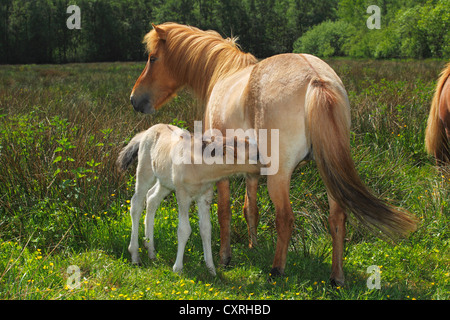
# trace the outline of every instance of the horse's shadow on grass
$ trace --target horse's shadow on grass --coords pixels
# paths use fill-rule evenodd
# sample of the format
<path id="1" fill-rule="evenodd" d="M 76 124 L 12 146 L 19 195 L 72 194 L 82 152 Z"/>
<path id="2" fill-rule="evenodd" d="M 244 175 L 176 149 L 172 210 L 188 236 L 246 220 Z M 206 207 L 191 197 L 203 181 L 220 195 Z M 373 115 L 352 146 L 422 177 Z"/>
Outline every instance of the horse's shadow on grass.
<path id="1" fill-rule="evenodd" d="M 303 283 L 308 282 L 329 283 L 328 279 L 331 271 L 331 265 L 322 257 L 318 257 L 310 254 L 306 255 L 302 252 L 292 251 L 288 253 L 288 260 L 284 276 L 272 277 L 270 273 L 275 248 L 270 241 L 265 241 L 259 245 L 250 249 L 245 241 L 232 244 L 232 251 L 233 255 L 230 262 L 226 267 L 219 264 L 219 243 L 213 244 L 213 257 L 217 272 L 216 276 L 211 275 L 206 268 L 201 241 L 197 239 L 190 239 L 191 245 L 186 247 L 184 258 L 184 264 L 181 276 L 193 280 L 207 282 L 213 282 L 217 285 L 225 287 L 235 287 L 248 286 L 252 288 L 252 282 L 258 284 L 272 284 L 278 281 L 288 278 L 295 282 Z M 157 257 L 154 261 L 148 258 L 146 250 L 142 248 L 141 257 L 141 264 L 137 267 L 151 270 L 156 267 L 172 268 L 176 258 L 176 243 L 167 239 L 169 243 L 161 244 L 161 239 L 155 239 Z M 127 250 L 116 253 L 118 257 L 125 258 L 131 265 L 131 258 Z"/>
<path id="2" fill-rule="evenodd" d="M 193 229 L 184 253 L 184 264 L 181 276 L 186 279 L 211 283 L 225 290 L 234 287 L 242 287 L 243 292 L 257 290 L 258 286 L 268 291 L 277 286 L 269 285 L 276 282 L 278 287 L 282 282 L 286 290 L 317 284 L 328 289 L 334 288 L 329 279 L 331 272 L 331 238 L 317 241 L 308 240 L 306 244 L 298 237 L 293 237 L 288 255 L 284 276 L 271 279 L 269 274 L 275 252 L 276 238 L 266 233 L 261 233 L 259 237 L 259 244 L 253 249 L 248 248 L 248 238 L 243 229 L 236 233 L 232 233 L 232 258 L 230 264 L 224 267 L 219 264 L 219 255 L 220 243 L 217 227 L 213 228 L 212 246 L 213 258 L 216 267 L 217 277 L 212 276 L 208 271 L 204 260 L 202 243 L 196 222 L 191 222 Z M 150 260 L 142 242 L 144 232 L 140 233 L 140 255 L 142 263 L 139 267 L 152 273 L 152 269 L 161 268 L 167 271 L 171 271 L 176 258 L 177 246 L 176 230 L 167 229 L 161 230 L 155 229 L 155 248 L 158 257 L 154 260 Z M 347 296 L 352 299 L 367 291 L 367 281 L 370 276 L 365 268 L 344 263 L 344 271 L 346 278 L 344 289 L 353 292 Z M 381 277 L 381 289 L 377 294 L 372 294 L 371 298 L 388 298 L 401 299 L 409 297 L 426 297 L 431 293 L 394 282 L 388 283 Z M 103 248 L 113 256 L 127 262 L 132 267 L 131 258 L 127 248 L 129 243 L 129 230 L 125 228 L 121 232 L 110 238 L 110 242 Z M 338 294 L 335 298 L 342 298 Z"/>
<path id="3" fill-rule="evenodd" d="M 228 291 L 232 288 L 240 288 L 240 296 L 244 297 L 252 292 L 260 290 L 277 293 L 281 290 L 291 291 L 310 286 L 320 286 L 327 289 L 326 298 L 337 299 L 346 299 L 345 295 L 339 294 L 339 290 L 344 289 L 349 292 L 347 298 L 353 299 L 370 293 L 371 299 L 407 299 L 408 296 L 417 298 L 424 297 L 425 293 L 418 290 L 392 284 L 382 281 L 380 290 L 374 290 L 370 291 L 367 285 L 370 275 L 364 270 L 360 270 L 350 266 L 344 266 L 344 271 L 346 275 L 346 281 L 344 288 L 334 287 L 329 280 L 331 269 L 330 257 L 326 254 L 313 254 L 294 249 L 288 252 L 288 258 L 284 275 L 272 278 L 270 274 L 272 260 L 275 251 L 274 244 L 269 240 L 265 240 L 257 247 L 250 249 L 245 241 L 232 244 L 232 258 L 229 266 L 220 266 L 219 261 L 219 243 L 213 244 L 213 256 L 216 267 L 217 275 L 213 276 L 208 271 L 204 261 L 201 240 L 192 238 L 191 245 L 186 247 L 183 270 L 180 277 L 198 282 L 211 283 L 219 290 Z M 146 250 L 142 246 L 141 259 L 142 263 L 138 265 L 132 265 L 130 256 L 126 248 L 127 246 L 118 243 L 113 255 L 129 262 L 130 267 L 146 269 L 151 272 L 153 268 L 162 268 L 171 270 L 176 258 L 176 244 L 168 238 L 165 244 L 163 239 L 155 239 L 156 243 L 157 259 L 149 260 Z"/>

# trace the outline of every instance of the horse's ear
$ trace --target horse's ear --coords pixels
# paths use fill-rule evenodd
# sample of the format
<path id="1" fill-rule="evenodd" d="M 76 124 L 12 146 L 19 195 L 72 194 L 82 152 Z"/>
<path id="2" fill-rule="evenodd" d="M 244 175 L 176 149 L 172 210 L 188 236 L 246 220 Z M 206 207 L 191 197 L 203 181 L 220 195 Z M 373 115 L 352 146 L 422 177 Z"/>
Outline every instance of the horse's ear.
<path id="1" fill-rule="evenodd" d="M 166 31 L 162 28 L 152 23 L 152 26 L 153 28 L 156 32 L 161 40 L 166 40 Z"/>

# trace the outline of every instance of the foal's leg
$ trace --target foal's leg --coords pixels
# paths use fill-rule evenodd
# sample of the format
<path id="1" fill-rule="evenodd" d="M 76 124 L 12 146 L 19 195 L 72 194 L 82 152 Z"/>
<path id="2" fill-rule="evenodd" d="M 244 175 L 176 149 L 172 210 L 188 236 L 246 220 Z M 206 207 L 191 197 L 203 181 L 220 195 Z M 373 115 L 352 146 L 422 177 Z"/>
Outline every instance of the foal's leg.
<path id="1" fill-rule="evenodd" d="M 231 259 L 230 231 L 231 223 L 230 196 L 230 191 L 229 180 L 222 180 L 216 183 L 218 195 L 218 217 L 220 228 L 220 263 L 224 266 L 228 265 Z"/>
<path id="2" fill-rule="evenodd" d="M 172 270 L 175 272 L 181 272 L 183 268 L 183 257 L 186 244 L 191 233 L 191 229 L 189 221 L 189 209 L 191 201 L 191 198 L 180 192 L 176 194 L 179 210 L 179 222 L 177 234 L 178 238 L 178 247 L 176 260 Z"/>
<path id="3" fill-rule="evenodd" d="M 330 213 L 328 221 L 329 221 L 330 231 L 332 238 L 332 245 L 333 249 L 332 258 L 332 272 L 330 278 L 332 284 L 336 286 L 342 286 L 344 283 L 343 261 L 344 241 L 346 231 L 345 226 L 346 219 L 346 215 L 345 211 L 341 208 L 337 202 L 331 198 L 328 192 L 328 196 L 330 208 Z"/>
<path id="4" fill-rule="evenodd" d="M 275 207 L 276 213 L 276 219 L 277 241 L 275 255 L 271 272 L 272 277 L 283 274 L 286 262 L 288 247 L 293 228 L 294 218 L 293 212 L 290 204 L 289 195 L 290 175 L 283 175 L 279 173 L 276 175 L 268 176 L 267 180 L 267 184 L 270 197 Z"/>
<path id="5" fill-rule="evenodd" d="M 144 206 L 145 197 L 148 191 L 155 180 L 152 171 L 138 170 L 137 177 L 136 187 L 136 191 L 131 200 L 131 205 L 130 212 L 132 223 L 132 227 L 130 243 L 128 249 L 131 255 L 133 265 L 134 264 L 140 264 L 139 251 L 138 253 L 139 247 L 138 239 L 139 237 L 139 222 L 141 214 L 143 210 Z"/>
<path id="6" fill-rule="evenodd" d="M 199 223 L 200 234 L 202 239 L 203 248 L 206 265 L 211 274 L 216 275 L 215 267 L 213 261 L 212 257 L 211 240 L 211 232 L 210 209 L 210 205 L 212 200 L 213 194 L 213 190 L 211 189 L 201 196 L 197 202 L 198 203 Z"/>
<path id="7" fill-rule="evenodd" d="M 252 176 L 248 175 L 246 179 L 246 189 L 245 200 L 243 210 L 244 216 L 247 222 L 248 227 L 249 239 L 249 247 L 251 248 L 257 245 L 257 228 L 259 220 L 259 216 L 257 204 L 257 192 L 259 176 Z"/>
<path id="8" fill-rule="evenodd" d="M 154 232 L 153 234 L 154 226 L 154 220 L 155 214 L 161 202 L 170 192 L 170 190 L 164 187 L 158 182 L 147 192 L 147 204 L 145 222 L 145 236 L 146 240 L 143 245 L 147 248 L 149 259 L 155 259 L 154 238 Z"/>

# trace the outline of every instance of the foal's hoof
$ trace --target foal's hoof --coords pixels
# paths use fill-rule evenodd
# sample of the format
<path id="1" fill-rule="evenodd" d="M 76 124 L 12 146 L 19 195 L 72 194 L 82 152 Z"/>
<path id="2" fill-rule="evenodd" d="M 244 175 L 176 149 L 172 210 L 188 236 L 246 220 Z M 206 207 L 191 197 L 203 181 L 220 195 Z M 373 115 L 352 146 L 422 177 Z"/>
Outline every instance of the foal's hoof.
<path id="1" fill-rule="evenodd" d="M 183 270 L 183 267 L 182 266 L 180 267 L 176 265 L 174 265 L 173 268 L 172 267 L 174 273 L 176 273 L 181 274 Z"/>
<path id="2" fill-rule="evenodd" d="M 143 261 L 138 260 L 140 261 L 133 261 L 132 264 L 134 266 L 138 266 L 139 267 L 143 265 L 142 262 Z"/>
<path id="3" fill-rule="evenodd" d="M 207 268 L 209 272 L 212 276 L 216 276 L 217 275 L 216 272 L 215 267 L 207 267 Z"/>

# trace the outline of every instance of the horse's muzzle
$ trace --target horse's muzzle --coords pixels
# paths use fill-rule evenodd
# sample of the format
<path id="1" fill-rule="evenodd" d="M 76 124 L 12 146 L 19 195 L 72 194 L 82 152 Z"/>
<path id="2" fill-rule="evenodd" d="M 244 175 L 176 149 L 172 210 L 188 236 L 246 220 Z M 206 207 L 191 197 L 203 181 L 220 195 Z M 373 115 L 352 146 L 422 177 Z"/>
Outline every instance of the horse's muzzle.
<path id="1" fill-rule="evenodd" d="M 155 110 L 152 104 L 148 95 L 144 95 L 140 97 L 136 97 L 135 95 L 131 95 L 130 100 L 131 103 L 135 111 L 140 112 L 146 114 L 151 114 L 155 112 Z"/>

